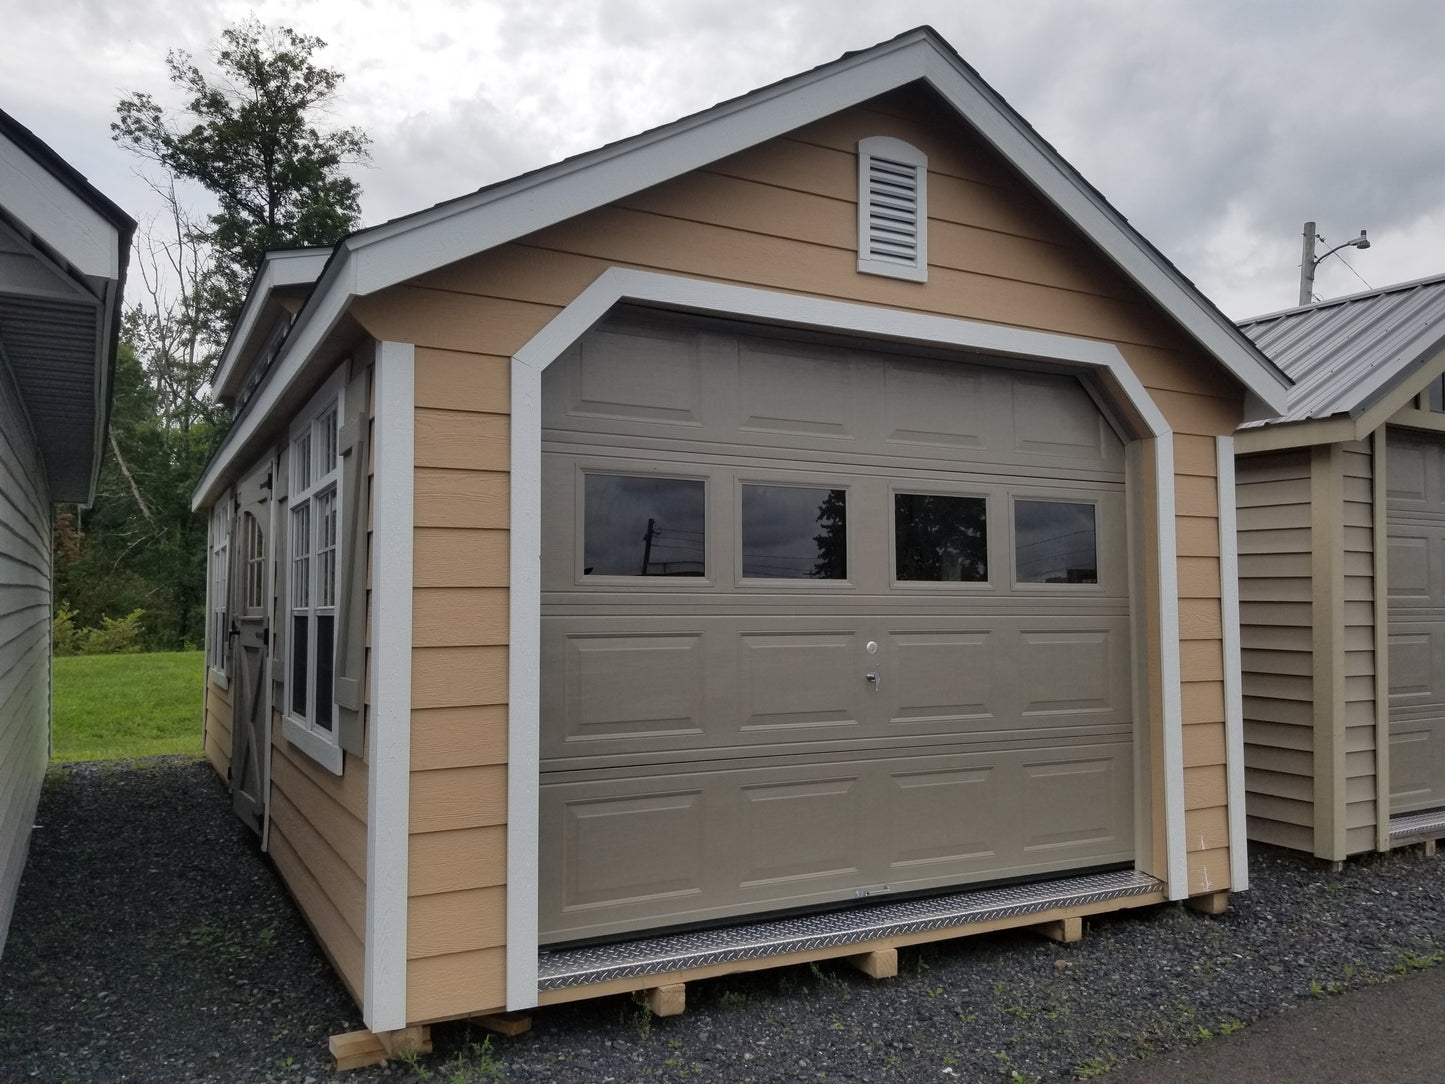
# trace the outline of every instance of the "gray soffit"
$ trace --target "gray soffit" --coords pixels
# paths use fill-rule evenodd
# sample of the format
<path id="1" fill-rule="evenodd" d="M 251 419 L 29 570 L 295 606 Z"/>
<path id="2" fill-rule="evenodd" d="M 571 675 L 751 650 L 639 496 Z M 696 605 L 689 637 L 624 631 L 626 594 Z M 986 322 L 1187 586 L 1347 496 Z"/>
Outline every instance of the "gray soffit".
<path id="1" fill-rule="evenodd" d="M 1357 417 L 1414 374 L 1445 347 L 1445 274 L 1245 320 L 1239 326 L 1295 383 L 1289 394 L 1285 413 L 1281 417 L 1253 425 L 1299 422 L 1340 416 Z"/>
<path id="2" fill-rule="evenodd" d="M 54 501 L 88 504 L 93 498 L 105 441 L 126 266 L 135 223 L 25 127 L 0 110 L 0 362 L 8 368 L 30 424 Z"/>

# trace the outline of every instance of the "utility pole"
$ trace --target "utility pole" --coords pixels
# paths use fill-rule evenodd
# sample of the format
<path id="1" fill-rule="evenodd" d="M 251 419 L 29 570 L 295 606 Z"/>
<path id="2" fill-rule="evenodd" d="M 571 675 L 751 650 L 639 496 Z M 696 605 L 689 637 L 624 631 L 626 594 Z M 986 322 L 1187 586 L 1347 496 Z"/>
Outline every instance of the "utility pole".
<path id="1" fill-rule="evenodd" d="M 1304 223 L 1299 302 L 1300 307 L 1313 303 L 1313 288 L 1316 266 L 1330 255 L 1345 247 L 1355 247 L 1362 250 L 1372 247 L 1365 230 L 1361 230 L 1359 236 L 1328 249 L 1324 254 L 1318 257 L 1314 256 L 1316 240 L 1324 240 L 1316 234 L 1316 223 L 1311 221 Z"/>

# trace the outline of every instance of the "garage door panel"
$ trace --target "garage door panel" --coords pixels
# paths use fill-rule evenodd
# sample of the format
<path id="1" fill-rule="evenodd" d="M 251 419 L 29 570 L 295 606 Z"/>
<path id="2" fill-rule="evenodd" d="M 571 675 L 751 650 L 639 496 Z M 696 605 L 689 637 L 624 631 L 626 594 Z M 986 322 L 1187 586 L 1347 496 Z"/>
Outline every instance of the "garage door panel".
<path id="1" fill-rule="evenodd" d="M 1017 374 L 1012 383 L 1013 451 L 1066 458 L 1095 467 L 1118 463 L 1122 455 L 1122 445 L 1081 385 L 1074 381 L 1064 382 L 1043 375 Z"/>
<path id="2" fill-rule="evenodd" d="M 542 871 L 540 927 L 544 944 L 806 906 L 844 903 L 856 899 L 1131 860 L 1132 794 L 1129 742 L 1079 744 L 1046 757 L 1025 750 L 899 755 L 819 764 L 802 758 L 786 765 L 712 766 L 628 779 L 589 779 L 584 772 L 561 782 L 544 777 L 541 793 Z M 574 838 L 596 851 L 582 851 L 560 832 L 575 824 L 592 831 Z M 1048 803 L 1085 801 L 1083 817 Z"/>
<path id="3" fill-rule="evenodd" d="M 1020 686 L 1024 691 L 1023 716 L 1039 716 L 1055 714 L 1111 714 L 1121 709 L 1115 699 L 1127 691 L 1127 658 L 1110 629 L 1052 630 L 1026 629 L 1017 634 Z"/>
<path id="4" fill-rule="evenodd" d="M 998 398 L 998 391 L 984 386 L 987 379 L 998 385 L 1003 379 L 982 368 L 972 367 L 956 372 L 900 361 L 888 361 L 884 369 L 884 413 L 885 441 L 890 444 L 936 446 L 941 448 L 977 450 L 998 446 L 1002 438 L 996 412 L 988 411 L 988 404 Z"/>
<path id="5" fill-rule="evenodd" d="M 879 691 L 890 698 L 892 723 L 954 728 L 966 723 L 988 723 L 996 720 L 994 697 L 995 667 L 1001 661 L 995 648 L 996 636 L 985 630 L 950 632 L 939 630 L 928 632 L 895 632 L 889 637 L 891 665 L 884 671 L 885 686 Z"/>
<path id="6" fill-rule="evenodd" d="M 675 332 L 633 325 L 627 332 L 603 330 L 580 341 L 559 364 L 558 374 L 567 384 L 566 416 L 696 426 L 703 424 L 702 395 L 702 368 L 697 336 L 684 330 Z"/>
<path id="7" fill-rule="evenodd" d="M 701 635 L 606 636 L 573 637 L 566 640 L 565 687 L 567 704 L 561 736 L 565 742 L 586 742 L 606 737 L 651 739 L 661 735 L 702 734 L 704 701 L 704 654 Z"/>
<path id="8" fill-rule="evenodd" d="M 1127 803 L 1133 789 L 1127 778 L 1130 766 L 1127 756 L 1117 755 L 1034 761 L 1023 766 L 1024 852 L 1031 855 L 1058 854 L 1073 851 L 1088 853 L 1119 851 L 1125 843 L 1120 834 L 1129 826 Z"/>
<path id="9" fill-rule="evenodd" d="M 1387 430 L 1389 637 L 1389 688 L 1391 813 L 1398 814 L 1445 806 L 1445 442 L 1440 437 Z"/>
<path id="10" fill-rule="evenodd" d="M 737 429 L 748 433 L 775 438 L 794 435 L 851 438 L 859 433 L 855 405 L 857 375 L 853 359 L 836 352 L 815 352 L 799 346 L 783 350 L 744 340 L 738 348 L 738 366 L 740 387 Z"/>
<path id="11" fill-rule="evenodd" d="M 857 663 L 859 653 L 854 634 L 804 631 L 785 635 L 744 633 L 737 636 L 739 650 L 736 676 L 739 698 L 738 730 L 758 732 L 805 727 L 856 727 L 855 705 L 861 679 Z"/>
<path id="12" fill-rule="evenodd" d="M 860 825 L 859 779 L 852 776 L 811 781 L 746 785 L 739 787 L 739 881 L 744 889 L 763 888 L 789 890 L 789 882 L 856 877 L 862 861 L 863 841 Z"/>
<path id="13" fill-rule="evenodd" d="M 948 770 L 900 771 L 890 777 L 893 791 L 888 820 L 890 833 L 888 852 L 894 856 L 889 866 L 893 874 L 961 863 L 976 864 L 993 859 L 1001 828 L 998 821 L 1002 804 L 997 785 L 997 772 L 991 767 L 961 767 Z"/>

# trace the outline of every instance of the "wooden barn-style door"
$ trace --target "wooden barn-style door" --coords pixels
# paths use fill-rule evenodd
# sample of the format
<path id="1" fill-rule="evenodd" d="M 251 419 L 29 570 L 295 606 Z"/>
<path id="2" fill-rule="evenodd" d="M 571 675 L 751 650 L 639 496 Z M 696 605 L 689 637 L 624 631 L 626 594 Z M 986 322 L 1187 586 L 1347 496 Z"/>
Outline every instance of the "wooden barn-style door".
<path id="1" fill-rule="evenodd" d="M 230 780 L 234 813 L 255 831 L 261 832 L 264 813 L 266 753 L 269 738 L 270 682 L 266 667 L 269 652 L 271 584 L 268 569 L 273 481 L 272 463 L 269 458 L 244 477 L 238 487 L 238 509 L 233 519 L 231 599 L 233 650 L 234 711 Z"/>

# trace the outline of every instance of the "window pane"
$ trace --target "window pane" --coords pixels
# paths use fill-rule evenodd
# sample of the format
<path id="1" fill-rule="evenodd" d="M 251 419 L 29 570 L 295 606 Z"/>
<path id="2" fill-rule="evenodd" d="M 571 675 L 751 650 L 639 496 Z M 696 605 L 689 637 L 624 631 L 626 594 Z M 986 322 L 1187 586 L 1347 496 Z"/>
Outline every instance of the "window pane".
<path id="1" fill-rule="evenodd" d="M 291 514 L 292 566 L 292 589 L 291 608 L 302 609 L 310 606 L 310 576 L 311 506 L 308 501 L 293 509 Z"/>
<path id="2" fill-rule="evenodd" d="M 308 637 L 309 627 L 309 619 L 304 615 L 293 615 L 291 673 L 292 680 L 290 709 L 293 714 L 304 719 L 307 715 L 308 669 L 309 645 Z"/>
<path id="3" fill-rule="evenodd" d="M 321 607 L 335 606 L 335 567 L 337 518 L 336 491 L 334 487 L 319 495 L 315 500 L 317 521 L 316 528 L 316 606 Z"/>
<path id="4" fill-rule="evenodd" d="M 316 619 L 317 642 L 316 647 L 316 706 L 314 722 L 316 726 L 327 731 L 332 730 L 333 699 L 334 617 L 329 615 L 318 615 Z"/>
<path id="5" fill-rule="evenodd" d="M 701 576 L 705 574 L 705 487 L 703 481 L 662 478 L 590 474 L 585 477 L 584 573 L 590 575 L 631 576 Z"/>
<path id="6" fill-rule="evenodd" d="M 291 487 L 293 493 L 304 494 L 311 486 L 311 438 L 309 430 L 297 438 L 293 447 Z"/>
<path id="7" fill-rule="evenodd" d="M 742 491 L 742 576 L 752 578 L 790 578 L 843 579 L 847 576 L 846 490 L 770 485 L 744 485 Z"/>
<path id="8" fill-rule="evenodd" d="M 901 581 L 976 582 L 987 580 L 986 498 L 915 494 L 894 494 L 895 516 L 896 579 Z"/>
<path id="9" fill-rule="evenodd" d="M 1094 504 L 1019 500 L 1015 502 L 1015 543 L 1017 559 L 1017 578 L 1019 582 L 1084 584 L 1097 582 L 1097 558 Z"/>
<path id="10" fill-rule="evenodd" d="M 319 436 L 318 455 L 319 459 L 318 476 L 328 475 L 336 468 L 338 456 L 338 418 L 337 407 L 333 405 L 318 421 Z"/>

